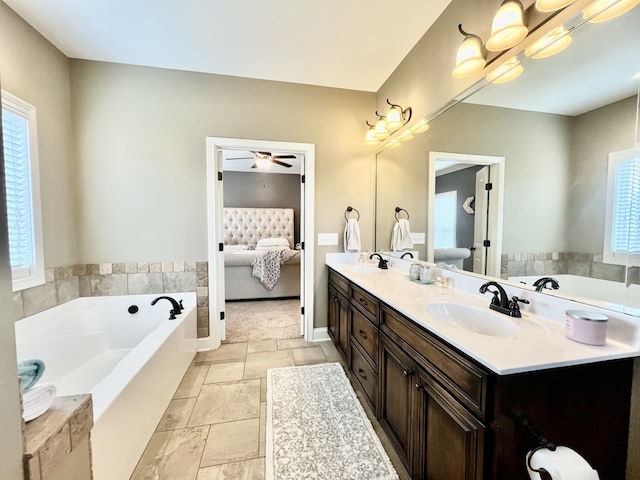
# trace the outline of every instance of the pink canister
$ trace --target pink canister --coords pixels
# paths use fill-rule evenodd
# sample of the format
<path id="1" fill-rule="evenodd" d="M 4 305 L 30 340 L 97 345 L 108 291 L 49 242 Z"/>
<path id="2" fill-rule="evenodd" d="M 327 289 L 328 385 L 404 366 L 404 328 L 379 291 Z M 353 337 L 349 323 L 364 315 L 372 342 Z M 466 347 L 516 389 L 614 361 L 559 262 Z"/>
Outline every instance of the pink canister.
<path id="1" fill-rule="evenodd" d="M 605 345 L 606 340 L 608 317 L 599 313 L 580 310 L 566 310 L 565 336 L 570 339 L 582 343 L 592 345 Z"/>

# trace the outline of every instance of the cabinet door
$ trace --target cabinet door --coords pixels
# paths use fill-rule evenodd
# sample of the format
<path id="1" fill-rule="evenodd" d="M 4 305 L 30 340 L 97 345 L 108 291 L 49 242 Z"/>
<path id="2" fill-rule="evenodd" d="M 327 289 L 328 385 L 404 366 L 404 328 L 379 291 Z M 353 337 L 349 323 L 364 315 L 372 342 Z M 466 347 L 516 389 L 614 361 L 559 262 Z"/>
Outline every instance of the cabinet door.
<path id="1" fill-rule="evenodd" d="M 349 339 L 350 307 L 349 301 L 340 295 L 338 297 L 338 336 L 340 349 L 345 357 L 346 358 L 348 357 L 350 350 Z"/>
<path id="2" fill-rule="evenodd" d="M 414 430 L 412 414 L 412 380 L 414 368 L 411 359 L 388 337 L 381 335 L 380 339 L 381 351 L 379 369 L 379 412 L 380 422 L 394 444 L 399 455 L 411 475 L 411 462 L 412 438 L 414 434 Z"/>
<path id="3" fill-rule="evenodd" d="M 328 290 L 328 331 L 329 335 L 333 340 L 336 345 L 338 344 L 338 338 L 339 306 L 339 302 L 337 293 L 335 289 L 332 285 L 329 285 Z"/>
<path id="4" fill-rule="evenodd" d="M 419 427 L 419 437 L 416 441 L 416 451 L 413 478 L 421 478 L 431 480 L 481 480 L 483 476 L 483 467 L 485 427 L 460 403 L 449 394 L 430 376 L 420 369 L 416 375 L 417 381 L 414 385 L 416 394 L 416 402 L 420 413 L 416 423 Z"/>

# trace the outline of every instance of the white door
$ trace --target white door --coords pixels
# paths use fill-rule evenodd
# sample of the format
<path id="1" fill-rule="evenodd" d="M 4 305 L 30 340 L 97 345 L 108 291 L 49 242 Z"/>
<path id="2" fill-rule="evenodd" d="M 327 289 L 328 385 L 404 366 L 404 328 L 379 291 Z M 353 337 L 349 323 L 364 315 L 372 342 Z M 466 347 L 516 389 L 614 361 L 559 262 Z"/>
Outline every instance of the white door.
<path id="1" fill-rule="evenodd" d="M 475 206 L 474 237 L 473 266 L 473 273 L 486 274 L 486 251 L 487 247 L 484 246 L 484 242 L 488 237 L 488 201 L 489 191 L 485 189 L 489 181 L 489 167 L 486 166 L 476 172 Z"/>

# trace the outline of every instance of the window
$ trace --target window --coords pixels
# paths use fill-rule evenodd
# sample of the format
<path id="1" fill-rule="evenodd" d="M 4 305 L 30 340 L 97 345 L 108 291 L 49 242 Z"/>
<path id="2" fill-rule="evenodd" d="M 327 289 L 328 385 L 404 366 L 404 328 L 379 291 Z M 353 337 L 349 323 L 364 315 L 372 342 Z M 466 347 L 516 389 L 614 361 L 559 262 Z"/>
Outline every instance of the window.
<path id="1" fill-rule="evenodd" d="M 2 90 L 2 123 L 6 193 L 10 257 L 14 291 L 20 290 L 44 283 L 44 269 L 39 187 L 36 124 L 36 111 L 35 107 Z"/>
<path id="2" fill-rule="evenodd" d="M 606 263 L 640 265 L 640 148 L 609 153 L 608 169 L 607 202 L 603 258 Z"/>
<path id="3" fill-rule="evenodd" d="M 457 191 L 450 191 L 435 195 L 435 231 L 434 248 L 456 248 L 456 217 Z"/>

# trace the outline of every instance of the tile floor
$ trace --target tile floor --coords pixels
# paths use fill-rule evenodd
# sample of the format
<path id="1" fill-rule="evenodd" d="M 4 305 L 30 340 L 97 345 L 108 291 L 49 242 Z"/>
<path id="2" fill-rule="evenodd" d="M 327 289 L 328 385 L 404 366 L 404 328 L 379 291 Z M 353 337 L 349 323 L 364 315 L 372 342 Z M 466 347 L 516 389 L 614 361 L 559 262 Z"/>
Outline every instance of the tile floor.
<path id="1" fill-rule="evenodd" d="M 299 339 L 269 340 L 252 343 L 223 344 L 218 350 L 198 353 L 183 379 L 132 475 L 131 480 L 260 480 L 265 479 L 266 371 L 272 368 L 342 361 L 332 342 L 307 343 Z M 364 406 L 402 480 L 409 478 L 389 446 L 388 441 L 366 405 Z"/>

